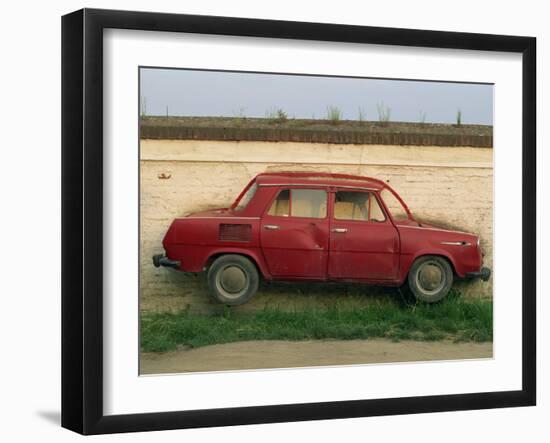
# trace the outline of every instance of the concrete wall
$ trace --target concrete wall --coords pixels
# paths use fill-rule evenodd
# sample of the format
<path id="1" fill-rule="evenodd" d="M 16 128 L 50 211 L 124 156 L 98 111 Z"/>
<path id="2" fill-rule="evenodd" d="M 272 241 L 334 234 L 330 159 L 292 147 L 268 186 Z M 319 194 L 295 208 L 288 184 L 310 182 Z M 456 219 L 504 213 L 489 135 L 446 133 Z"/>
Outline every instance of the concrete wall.
<path id="1" fill-rule="evenodd" d="M 182 214 L 212 207 L 224 207 L 230 204 L 250 179 L 260 172 L 282 170 L 337 172 L 370 176 L 385 180 L 401 195 L 418 218 L 480 234 L 486 265 L 492 267 L 493 148 L 475 147 L 408 146 L 249 141 L 163 140 L 141 139 L 141 268 L 141 304 L 143 310 L 176 310 L 188 307 L 195 310 L 208 311 L 219 308 L 210 300 L 203 276 L 189 276 L 167 269 L 157 269 L 152 266 L 151 255 L 162 252 L 161 240 L 172 219 Z M 271 285 L 262 287 L 260 294 L 242 309 L 256 309 L 271 304 L 287 307 L 305 304 L 319 304 L 346 295 L 365 299 L 364 294 L 374 293 L 379 290 L 361 287 L 305 285 Z M 485 283 L 462 283 L 456 287 L 467 296 L 492 296 L 492 281 Z"/>

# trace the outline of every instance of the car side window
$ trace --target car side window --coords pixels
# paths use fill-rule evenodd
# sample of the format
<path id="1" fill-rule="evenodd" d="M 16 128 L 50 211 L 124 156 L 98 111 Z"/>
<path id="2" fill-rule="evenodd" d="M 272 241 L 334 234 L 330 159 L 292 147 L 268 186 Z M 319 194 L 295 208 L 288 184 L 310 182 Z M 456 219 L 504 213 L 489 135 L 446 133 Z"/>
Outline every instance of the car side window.
<path id="1" fill-rule="evenodd" d="M 313 189 L 287 189 L 279 192 L 278 196 L 273 202 L 267 214 L 272 216 L 293 217 L 318 218 L 325 218 L 327 214 L 327 193 L 325 190 Z"/>
<path id="2" fill-rule="evenodd" d="M 349 191 L 337 191 L 335 195 L 334 214 L 334 218 L 340 220 L 352 220 L 378 222 L 384 222 L 386 218 L 374 194 L 369 192 Z"/>
<path id="3" fill-rule="evenodd" d="M 268 215 L 288 217 L 290 214 L 290 190 L 283 190 L 279 192 L 277 198 L 273 202 L 268 212 Z"/>

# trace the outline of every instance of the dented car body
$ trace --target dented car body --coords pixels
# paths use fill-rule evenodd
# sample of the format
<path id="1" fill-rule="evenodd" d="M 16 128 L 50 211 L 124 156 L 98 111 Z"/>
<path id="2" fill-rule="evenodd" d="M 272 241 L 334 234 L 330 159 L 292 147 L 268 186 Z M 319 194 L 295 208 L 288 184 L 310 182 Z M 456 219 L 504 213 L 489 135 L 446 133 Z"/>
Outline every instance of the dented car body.
<path id="1" fill-rule="evenodd" d="M 245 188 L 230 207 L 194 213 L 174 220 L 163 239 L 165 253 L 153 257 L 154 266 L 165 266 L 192 273 L 207 271 L 210 290 L 218 300 L 227 304 L 245 303 L 256 291 L 259 278 L 271 281 L 332 281 L 364 283 L 374 285 L 399 286 L 408 283 L 416 298 L 428 302 L 438 301 L 448 293 L 455 279 L 476 278 L 489 279 L 490 270 L 482 266 L 483 256 L 477 235 L 443 228 L 417 221 L 403 200 L 388 184 L 373 178 L 340 174 L 280 172 L 259 174 Z"/>

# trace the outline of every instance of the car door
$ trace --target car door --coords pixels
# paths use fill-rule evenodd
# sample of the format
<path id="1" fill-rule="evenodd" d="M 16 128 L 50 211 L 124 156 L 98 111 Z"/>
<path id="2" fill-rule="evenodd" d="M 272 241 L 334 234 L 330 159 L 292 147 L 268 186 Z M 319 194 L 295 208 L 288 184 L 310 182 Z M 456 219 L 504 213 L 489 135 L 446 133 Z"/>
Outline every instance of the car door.
<path id="1" fill-rule="evenodd" d="M 331 279 L 393 280 L 397 277 L 399 262 L 399 238 L 398 231 L 383 211 L 375 193 L 361 190 L 337 190 L 332 195 L 333 200 L 330 224 L 329 259 L 328 274 Z"/>
<path id="2" fill-rule="evenodd" d="M 306 188 L 281 188 L 262 218 L 261 225 L 261 244 L 264 256 L 271 275 L 276 278 L 281 277 L 301 279 L 326 279 L 327 275 L 329 224 L 327 207 L 328 195 L 327 190 L 323 188 Z"/>

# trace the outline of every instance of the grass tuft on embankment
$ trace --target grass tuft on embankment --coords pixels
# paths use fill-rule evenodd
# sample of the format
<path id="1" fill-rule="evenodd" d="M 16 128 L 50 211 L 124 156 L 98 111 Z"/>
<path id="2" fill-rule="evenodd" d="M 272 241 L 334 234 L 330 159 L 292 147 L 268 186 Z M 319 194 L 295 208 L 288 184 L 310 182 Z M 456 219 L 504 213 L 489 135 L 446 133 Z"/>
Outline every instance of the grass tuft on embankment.
<path id="1" fill-rule="evenodd" d="M 176 313 L 141 313 L 141 351 L 146 352 L 161 352 L 173 350 L 180 346 L 197 347 L 230 342 L 256 340 L 294 340 L 336 339 L 343 340 L 378 338 L 387 338 L 395 341 L 408 339 L 427 341 L 450 339 L 457 341 L 492 341 L 493 309 L 492 301 L 483 299 L 467 300 L 452 292 L 444 301 L 434 305 L 420 304 L 409 305 L 390 299 L 363 307 L 351 309 L 343 307 L 337 303 L 327 308 L 309 308 L 291 312 L 270 308 L 253 313 L 237 313 L 228 307 L 221 314 L 211 315 L 198 314 L 187 311 Z"/>

